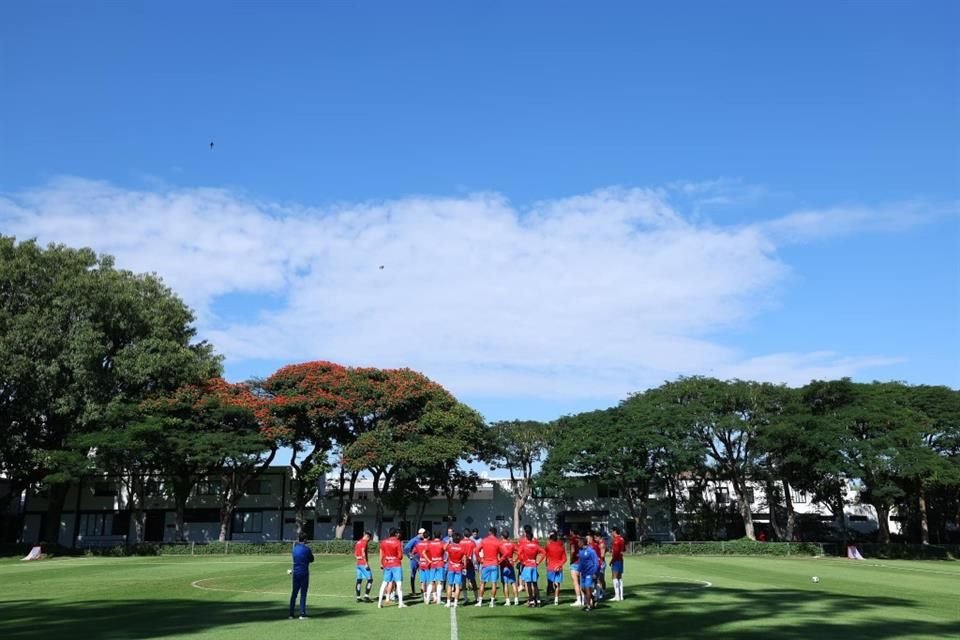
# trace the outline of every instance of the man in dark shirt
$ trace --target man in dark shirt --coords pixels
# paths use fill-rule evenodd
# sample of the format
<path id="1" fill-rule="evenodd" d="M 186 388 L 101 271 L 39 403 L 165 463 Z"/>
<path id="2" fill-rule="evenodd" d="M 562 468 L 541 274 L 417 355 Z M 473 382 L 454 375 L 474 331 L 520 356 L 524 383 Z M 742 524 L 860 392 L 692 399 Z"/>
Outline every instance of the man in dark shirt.
<path id="1" fill-rule="evenodd" d="M 307 538 L 305 533 L 301 532 L 298 537 L 298 541 L 294 545 L 292 551 L 293 566 L 292 571 L 292 592 L 289 605 L 289 619 L 293 619 L 297 594 L 300 593 L 300 619 L 306 619 L 306 601 L 309 584 L 309 566 L 314 560 L 314 556 L 309 546 L 305 544 Z"/>

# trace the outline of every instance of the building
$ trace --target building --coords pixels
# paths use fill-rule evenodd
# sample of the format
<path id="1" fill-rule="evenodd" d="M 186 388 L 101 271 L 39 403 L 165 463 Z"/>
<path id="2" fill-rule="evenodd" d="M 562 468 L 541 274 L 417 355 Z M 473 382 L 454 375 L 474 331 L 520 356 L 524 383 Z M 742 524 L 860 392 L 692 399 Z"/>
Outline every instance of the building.
<path id="1" fill-rule="evenodd" d="M 60 521 L 58 544 L 70 547 L 109 546 L 135 541 L 135 526 L 123 484 L 120 477 L 99 476 L 85 478 L 69 488 Z M 636 528 L 625 503 L 615 488 L 587 479 L 563 496 L 536 495 L 527 502 L 520 525 L 530 524 L 539 538 L 552 529 L 566 530 L 609 529 L 620 525 L 628 539 L 636 539 Z M 380 533 L 397 526 L 405 537 L 420 527 L 442 531 L 450 523 L 456 527 L 513 529 L 513 502 L 507 478 L 485 478 L 479 489 L 463 504 L 455 500 L 450 509 L 443 495 L 430 500 L 415 523 L 413 506 L 405 514 L 385 512 Z M 257 542 L 288 540 L 295 538 L 296 527 L 290 467 L 270 467 L 253 482 L 233 513 L 231 540 Z M 725 481 L 695 482 L 691 479 L 683 481 L 679 503 L 688 505 L 694 498 L 718 515 L 711 536 L 738 537 L 739 513 L 733 488 Z M 198 482 L 185 510 L 184 531 L 188 542 L 209 542 L 219 540 L 219 479 L 206 477 Z M 145 540 L 149 542 L 175 542 L 174 503 L 158 481 L 145 509 Z M 692 538 L 694 514 L 678 512 L 678 530 L 671 530 L 667 496 L 655 493 L 650 496 L 647 523 L 648 535 L 658 539 Z M 328 481 L 324 493 L 308 503 L 305 528 L 311 539 L 334 539 L 336 526 L 337 500 Z M 362 478 L 357 483 L 350 524 L 343 537 L 358 538 L 364 530 L 375 528 L 376 512 L 371 480 Z M 40 542 L 46 529 L 47 499 L 43 493 L 30 493 L 23 502 L 23 542 Z M 844 513 L 849 529 L 868 536 L 878 529 L 873 507 L 858 504 L 855 485 L 847 486 L 848 506 Z M 799 518 L 831 525 L 835 519 L 825 507 L 811 502 L 807 495 L 796 491 L 790 498 Z M 757 485 L 747 495 L 756 524 L 761 528 L 770 522 L 763 488 Z"/>

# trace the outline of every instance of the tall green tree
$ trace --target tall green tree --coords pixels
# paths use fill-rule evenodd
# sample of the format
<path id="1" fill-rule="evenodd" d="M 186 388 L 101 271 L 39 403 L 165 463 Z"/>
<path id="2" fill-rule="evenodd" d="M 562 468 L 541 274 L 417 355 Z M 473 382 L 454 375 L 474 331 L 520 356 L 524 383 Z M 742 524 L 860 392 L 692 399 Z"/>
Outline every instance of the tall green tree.
<path id="1" fill-rule="evenodd" d="M 519 537 L 523 512 L 532 495 L 535 481 L 536 468 L 544 459 L 548 445 L 552 437 L 552 426 L 544 422 L 532 421 L 499 421 L 490 425 L 491 436 L 487 440 L 492 443 L 488 461 L 492 467 L 507 470 L 510 478 L 510 490 L 513 501 L 513 515 L 512 524 L 514 537 Z"/>
<path id="2" fill-rule="evenodd" d="M 220 374 L 220 362 L 208 344 L 195 341 L 192 312 L 158 278 L 116 269 L 110 256 L 100 256 L 88 249 L 71 249 L 59 244 L 42 248 L 32 241 L 17 243 L 14 238 L 0 237 L 0 442 L 0 465 L 18 487 L 41 483 L 49 490 L 47 539 L 56 540 L 67 488 L 87 466 L 87 450 L 78 447 L 76 436 L 102 428 L 105 423 L 124 412 L 114 409 L 120 405 L 135 405 L 145 398 Z"/>

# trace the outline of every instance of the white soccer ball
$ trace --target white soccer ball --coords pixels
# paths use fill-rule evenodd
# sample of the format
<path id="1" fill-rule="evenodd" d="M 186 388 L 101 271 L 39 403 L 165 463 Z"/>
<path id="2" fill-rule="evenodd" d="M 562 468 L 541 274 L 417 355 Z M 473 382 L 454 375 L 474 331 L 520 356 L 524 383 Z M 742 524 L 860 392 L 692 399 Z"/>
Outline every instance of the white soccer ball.
<path id="1" fill-rule="evenodd" d="M 819 583 L 820 580 L 819 577 L 815 576 L 814 575 L 811 579 L 813 583 Z"/>
<path id="2" fill-rule="evenodd" d="M 287 575 L 292 575 L 292 569 L 287 569 Z"/>

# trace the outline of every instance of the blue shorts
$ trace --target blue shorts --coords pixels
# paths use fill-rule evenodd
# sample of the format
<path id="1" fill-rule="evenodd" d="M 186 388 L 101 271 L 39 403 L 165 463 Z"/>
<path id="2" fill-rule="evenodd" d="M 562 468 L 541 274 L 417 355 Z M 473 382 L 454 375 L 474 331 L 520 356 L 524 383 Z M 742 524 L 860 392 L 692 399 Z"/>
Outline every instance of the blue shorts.
<path id="1" fill-rule="evenodd" d="M 409 566 L 411 574 L 411 575 L 415 576 L 417 574 L 419 567 L 419 561 L 415 560 L 410 560 Z"/>
<path id="2" fill-rule="evenodd" d="M 521 577 L 524 582 L 536 583 L 539 577 L 537 567 L 524 567 L 521 574 Z"/>
<path id="3" fill-rule="evenodd" d="M 504 566 L 501 571 L 501 575 L 502 581 L 506 584 L 516 584 L 516 578 L 515 569 L 511 566 Z"/>
<path id="4" fill-rule="evenodd" d="M 394 568 L 384 568 L 383 578 L 384 582 L 402 582 L 402 568 L 398 567 Z"/>
<path id="5" fill-rule="evenodd" d="M 573 572 L 579 573 L 579 563 L 573 563 L 570 565 L 570 569 L 571 573 L 575 573 Z"/>
<path id="6" fill-rule="evenodd" d="M 562 583 L 563 577 L 563 570 L 557 571 L 548 571 L 548 582 L 558 584 Z"/>
<path id="7" fill-rule="evenodd" d="M 373 576 L 372 571 L 368 565 L 360 566 L 359 564 L 356 568 L 356 579 L 361 580 L 365 579 L 368 580 L 372 580 Z"/>
<path id="8" fill-rule="evenodd" d="M 440 567 L 441 568 L 430 568 L 430 582 L 444 582 L 446 572 L 444 568 Z"/>
<path id="9" fill-rule="evenodd" d="M 614 573 L 623 574 L 623 567 L 624 563 L 623 560 L 612 560 L 610 564 L 611 570 Z"/>
<path id="10" fill-rule="evenodd" d="M 582 588 L 593 588 L 595 585 L 595 576 L 592 574 L 585 575 L 580 575 L 580 584 Z"/>
<path id="11" fill-rule="evenodd" d="M 481 580 L 485 583 L 494 583 L 499 581 L 500 576 L 499 567 L 495 566 L 483 566 L 481 569 Z"/>
<path id="12" fill-rule="evenodd" d="M 452 586 L 461 586 L 463 583 L 463 575 L 461 571 L 447 571 L 446 575 L 446 579 L 447 585 Z"/>

